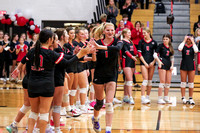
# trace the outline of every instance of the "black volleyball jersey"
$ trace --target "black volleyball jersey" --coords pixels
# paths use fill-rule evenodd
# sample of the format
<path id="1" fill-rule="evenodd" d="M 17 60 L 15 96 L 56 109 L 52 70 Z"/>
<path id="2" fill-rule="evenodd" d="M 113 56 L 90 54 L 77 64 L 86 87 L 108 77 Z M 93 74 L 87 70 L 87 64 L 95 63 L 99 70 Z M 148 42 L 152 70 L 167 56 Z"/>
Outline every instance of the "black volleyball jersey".
<path id="1" fill-rule="evenodd" d="M 173 55 L 170 51 L 169 46 L 168 48 L 165 44 L 161 43 L 163 44 L 159 44 L 156 50 L 156 53 L 160 54 L 159 55 L 160 60 L 161 60 L 164 65 L 170 65 L 171 63 L 170 56 L 174 56 Z"/>
<path id="2" fill-rule="evenodd" d="M 35 48 L 31 49 L 27 54 L 26 56 L 26 60 L 27 64 L 29 61 L 31 65 L 31 69 L 29 77 L 29 84 L 28 89 L 32 89 L 29 91 L 35 93 L 40 93 L 41 91 L 39 90 L 45 90 L 45 92 L 52 92 L 54 89 L 54 70 L 55 64 L 60 64 L 64 67 L 67 67 L 69 63 L 71 63 L 79 59 L 75 56 L 69 60 L 66 60 L 63 53 L 57 53 L 54 51 L 41 47 L 40 52 L 40 62 L 39 67 L 37 70 L 34 64 L 34 62 Z M 26 62 L 22 60 L 21 62 L 24 64 Z"/>
<path id="3" fill-rule="evenodd" d="M 151 41 L 149 42 L 147 42 L 143 39 L 139 41 L 138 47 L 138 51 L 139 57 L 142 56 L 143 56 L 144 59 L 148 64 L 152 62 L 154 59 L 153 55 L 155 51 L 157 48 L 157 42 L 151 39 Z"/>
<path id="4" fill-rule="evenodd" d="M 188 64 L 192 64 L 193 66 L 194 62 L 195 59 L 194 58 L 195 51 L 194 53 L 193 45 L 189 46 L 188 46 L 185 44 L 184 48 L 183 46 L 182 55 L 182 62 L 180 63 L 187 65 Z"/>
<path id="5" fill-rule="evenodd" d="M 122 51 L 122 54 L 123 58 L 128 58 L 126 57 L 133 58 L 131 56 L 137 55 L 137 50 L 135 46 L 132 42 L 128 42 L 124 40 L 123 41 L 123 47 L 121 51 Z"/>
<path id="6" fill-rule="evenodd" d="M 73 54 L 75 47 L 73 44 L 74 43 L 67 42 L 69 43 L 64 44 L 64 49 L 66 54 L 70 55 L 74 55 Z"/>
<path id="7" fill-rule="evenodd" d="M 122 41 L 118 42 L 118 39 L 114 38 L 113 37 L 113 41 L 108 45 L 107 44 L 108 49 L 106 50 L 98 50 L 97 55 L 96 54 L 97 58 L 96 65 L 94 75 L 97 75 L 99 77 L 114 77 L 118 76 L 116 75 L 118 70 L 117 68 L 119 52 L 123 45 L 123 43 Z M 99 40 L 96 42 L 100 45 L 104 45 L 104 44 L 103 40 Z M 95 82 L 95 79 L 94 80 Z"/>

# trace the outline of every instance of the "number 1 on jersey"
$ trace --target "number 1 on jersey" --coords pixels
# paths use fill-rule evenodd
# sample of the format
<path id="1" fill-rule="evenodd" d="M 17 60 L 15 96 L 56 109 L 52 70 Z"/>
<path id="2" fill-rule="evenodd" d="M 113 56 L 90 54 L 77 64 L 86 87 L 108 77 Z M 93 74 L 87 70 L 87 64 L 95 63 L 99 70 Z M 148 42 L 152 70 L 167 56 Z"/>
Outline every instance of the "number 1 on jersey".
<path id="1" fill-rule="evenodd" d="M 108 51 L 105 51 L 105 58 L 108 58 Z"/>
<path id="2" fill-rule="evenodd" d="M 44 56 L 40 55 L 40 67 L 43 67 L 43 57 Z"/>

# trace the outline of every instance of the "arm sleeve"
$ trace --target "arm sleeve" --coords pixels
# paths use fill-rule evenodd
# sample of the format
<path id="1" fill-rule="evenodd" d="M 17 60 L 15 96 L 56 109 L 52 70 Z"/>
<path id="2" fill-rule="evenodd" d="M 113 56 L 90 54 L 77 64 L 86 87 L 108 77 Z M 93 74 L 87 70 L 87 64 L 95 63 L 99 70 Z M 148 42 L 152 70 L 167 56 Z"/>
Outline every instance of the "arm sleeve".
<path id="1" fill-rule="evenodd" d="M 118 13 L 118 9 L 115 9 L 114 16 L 115 17 L 117 17 Z"/>
<path id="2" fill-rule="evenodd" d="M 114 51 L 118 52 L 122 49 L 123 45 L 123 42 L 122 41 L 118 41 L 116 46 L 107 46 L 108 51 Z"/>
<path id="3" fill-rule="evenodd" d="M 69 64 L 78 60 L 78 57 L 77 56 L 73 56 L 72 58 L 68 60 L 64 58 L 64 54 L 62 53 L 59 54 L 59 53 L 54 52 L 54 60 L 55 64 L 60 64 L 64 67 L 67 67 Z"/>
<path id="4" fill-rule="evenodd" d="M 182 51 L 185 44 L 184 43 L 183 41 L 178 47 L 178 50 L 181 51 Z"/>
<path id="5" fill-rule="evenodd" d="M 197 46 L 195 45 L 193 45 L 194 52 L 197 53 L 199 51 Z"/>
<path id="6" fill-rule="evenodd" d="M 138 56 L 141 57 L 142 55 L 142 44 L 140 40 L 138 46 L 137 52 L 138 50 Z"/>
<path id="7" fill-rule="evenodd" d="M 160 43 L 155 51 L 156 53 L 160 54 L 161 46 L 161 45 Z"/>
<path id="8" fill-rule="evenodd" d="M 137 55 L 138 51 L 137 53 L 137 49 L 133 43 L 134 53 L 134 55 Z"/>
<path id="9" fill-rule="evenodd" d="M 131 31 L 131 38 L 134 39 L 137 37 L 137 32 L 135 28 Z"/>

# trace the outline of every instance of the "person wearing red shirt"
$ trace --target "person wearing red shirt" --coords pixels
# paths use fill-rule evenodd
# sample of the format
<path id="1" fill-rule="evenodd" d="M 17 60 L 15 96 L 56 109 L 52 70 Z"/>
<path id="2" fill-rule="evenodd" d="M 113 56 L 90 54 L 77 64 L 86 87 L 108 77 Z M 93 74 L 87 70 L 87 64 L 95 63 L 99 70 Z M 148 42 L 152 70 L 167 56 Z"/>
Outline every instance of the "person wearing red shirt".
<path id="1" fill-rule="evenodd" d="M 115 33 L 115 37 L 119 39 L 120 40 L 122 40 L 122 32 L 124 28 L 125 30 L 124 22 L 125 21 L 121 20 L 120 19 L 119 26 L 116 30 Z"/>
<path id="2" fill-rule="evenodd" d="M 125 28 L 127 28 L 131 30 L 131 33 L 134 28 L 133 24 L 129 21 L 128 20 L 128 15 L 127 14 L 123 14 L 122 17 L 123 22 L 124 20 L 124 24 Z M 120 23 L 118 26 L 119 28 Z"/>
<path id="3" fill-rule="evenodd" d="M 17 60 L 18 65 L 19 64 L 28 51 L 28 46 L 24 44 L 24 40 L 22 37 L 19 39 L 19 43 L 21 44 L 16 45 L 16 50 Z M 17 83 L 22 83 L 22 79 L 24 78 L 25 66 L 25 64 L 22 68 L 22 70 L 20 74 L 19 72 L 18 79 Z"/>
<path id="4" fill-rule="evenodd" d="M 138 48 L 139 41 L 143 39 L 144 38 L 141 26 L 141 22 L 140 21 L 136 21 L 135 26 L 136 27 L 132 30 L 131 37 L 132 42 L 135 44 L 136 48 Z"/>

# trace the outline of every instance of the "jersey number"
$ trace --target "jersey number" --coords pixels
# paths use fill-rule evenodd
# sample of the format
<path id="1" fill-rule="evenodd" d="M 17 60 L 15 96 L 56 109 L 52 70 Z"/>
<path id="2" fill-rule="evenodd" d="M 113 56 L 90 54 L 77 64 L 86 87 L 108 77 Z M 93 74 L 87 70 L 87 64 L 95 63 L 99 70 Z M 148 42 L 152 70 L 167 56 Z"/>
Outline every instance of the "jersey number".
<path id="1" fill-rule="evenodd" d="M 169 51 L 167 51 L 166 56 L 169 56 Z"/>
<path id="2" fill-rule="evenodd" d="M 190 50 L 186 50 L 186 55 L 190 55 Z"/>
<path id="3" fill-rule="evenodd" d="M 108 58 L 108 51 L 105 51 L 105 58 Z"/>
<path id="4" fill-rule="evenodd" d="M 130 46 L 130 51 L 133 51 L 133 46 Z"/>
<path id="5" fill-rule="evenodd" d="M 146 46 L 146 50 L 149 51 L 149 46 Z"/>

